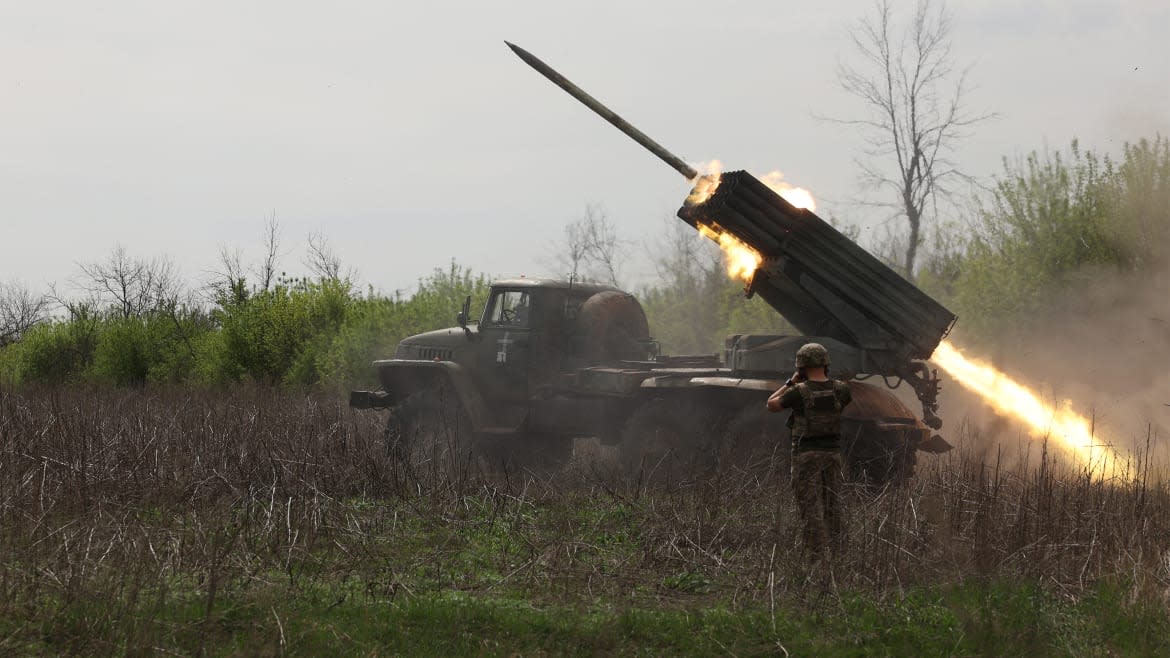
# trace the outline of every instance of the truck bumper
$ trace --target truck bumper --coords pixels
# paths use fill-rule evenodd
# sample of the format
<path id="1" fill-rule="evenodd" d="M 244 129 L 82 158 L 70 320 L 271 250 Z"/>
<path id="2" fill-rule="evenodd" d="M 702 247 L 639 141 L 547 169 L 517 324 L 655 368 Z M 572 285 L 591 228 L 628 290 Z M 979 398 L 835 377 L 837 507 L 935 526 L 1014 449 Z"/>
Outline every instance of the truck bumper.
<path id="1" fill-rule="evenodd" d="M 383 409 L 390 406 L 390 397 L 387 393 L 380 391 L 351 391 L 349 399 L 349 406 L 356 409 Z"/>

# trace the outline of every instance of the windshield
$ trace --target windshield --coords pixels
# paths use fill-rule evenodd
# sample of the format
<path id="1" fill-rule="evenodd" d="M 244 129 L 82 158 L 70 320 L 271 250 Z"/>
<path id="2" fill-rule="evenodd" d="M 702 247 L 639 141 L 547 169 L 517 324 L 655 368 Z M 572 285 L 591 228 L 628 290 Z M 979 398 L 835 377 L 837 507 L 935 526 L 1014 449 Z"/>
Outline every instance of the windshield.
<path id="1" fill-rule="evenodd" d="M 488 324 L 500 326 L 518 327 L 527 327 L 529 322 L 529 293 L 524 291 L 516 291 L 499 291 L 494 294 L 490 303 L 487 318 Z"/>

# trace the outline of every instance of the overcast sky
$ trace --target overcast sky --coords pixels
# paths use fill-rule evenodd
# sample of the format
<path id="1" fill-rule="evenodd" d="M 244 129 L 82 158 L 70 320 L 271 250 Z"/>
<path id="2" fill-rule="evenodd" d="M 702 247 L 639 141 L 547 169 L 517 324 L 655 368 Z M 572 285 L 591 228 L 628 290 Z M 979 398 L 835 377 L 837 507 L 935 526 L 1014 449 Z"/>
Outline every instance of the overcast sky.
<path id="1" fill-rule="evenodd" d="M 286 269 L 300 272 L 306 235 L 321 231 L 360 279 L 384 291 L 411 290 L 419 276 L 452 260 L 493 275 L 557 274 L 546 251 L 588 202 L 603 204 L 628 241 L 649 243 L 687 193 L 682 178 L 528 68 L 503 45 L 506 38 L 532 51 L 669 148 L 692 162 L 719 158 L 730 168 L 783 171 L 790 182 L 813 190 L 825 214 L 853 222 L 873 221 L 855 204 L 860 136 L 814 118 L 815 113 L 847 115 L 860 109 L 835 86 L 835 64 L 853 57 L 846 30 L 872 6 L 859 1 L 613 2 L 200 2 L 111 0 L 103 3 L 0 1 L 0 281 L 20 279 L 38 288 L 70 278 L 79 262 L 101 258 L 119 242 L 134 256 L 170 255 L 191 280 L 214 267 L 220 245 L 243 248 L 257 258 L 265 219 L 273 214 L 283 227 Z M 990 177 L 1008 157 L 1046 146 L 1062 149 L 1074 136 L 1090 147 L 1116 152 L 1125 140 L 1170 133 L 1170 3 L 1163 1 L 977 0 L 952 4 L 956 59 L 972 65 L 970 106 L 1002 115 L 962 145 L 957 158 L 970 173 Z M 626 278 L 640 282 L 653 272 L 643 261 L 632 261 Z M 904 17 L 913 7 L 895 3 Z"/>

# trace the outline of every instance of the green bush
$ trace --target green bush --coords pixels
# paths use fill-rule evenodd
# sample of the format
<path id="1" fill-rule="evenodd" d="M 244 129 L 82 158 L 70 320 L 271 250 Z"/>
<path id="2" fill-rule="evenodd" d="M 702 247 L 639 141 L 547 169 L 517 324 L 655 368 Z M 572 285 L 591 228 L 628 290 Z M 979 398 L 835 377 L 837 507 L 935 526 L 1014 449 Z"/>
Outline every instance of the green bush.
<path id="1" fill-rule="evenodd" d="M 315 355 L 326 347 L 328 338 L 338 331 L 352 302 L 350 285 L 347 281 L 331 280 L 318 281 L 299 280 L 282 282 L 270 289 L 220 300 L 213 314 L 220 327 L 221 339 L 215 343 L 222 352 L 215 356 L 214 379 L 231 381 L 245 379 L 274 383 L 309 384 L 316 380 Z"/>
<path id="2" fill-rule="evenodd" d="M 206 342 L 206 335 L 214 329 L 208 314 L 198 309 L 174 308 L 155 311 L 143 317 L 107 317 L 98 323 L 97 340 L 92 364 L 85 370 L 86 377 L 97 382 L 126 386 L 140 386 L 150 383 L 178 383 L 190 380 L 196 371 L 199 355 L 198 346 Z"/>
<path id="3" fill-rule="evenodd" d="M 920 285 L 948 303 L 963 319 L 963 329 L 976 337 L 989 337 L 1022 317 L 1038 315 L 1059 298 L 1055 293 L 1084 286 L 1097 277 L 1111 273 L 1140 271 L 1165 258 L 1170 221 L 1170 141 L 1160 137 L 1125 146 L 1120 162 L 1080 148 L 1074 140 L 1068 153 L 1033 153 L 1017 163 L 1004 162 L 1004 171 L 978 210 L 978 219 L 965 235 L 948 236 L 952 243 L 939 250 L 920 272 Z"/>
<path id="4" fill-rule="evenodd" d="M 30 330 L 21 341 L 0 349 L 0 376 L 7 382 L 60 382 L 83 379 L 122 386 L 189 382 L 213 385 L 244 380 L 302 386 L 325 382 L 341 386 L 374 377 L 369 363 L 376 358 L 393 356 L 396 343 L 405 336 L 452 324 L 465 297 L 470 295 L 475 313 L 485 304 L 490 284 L 487 278 L 453 263 L 421 280 L 416 293 L 408 299 L 382 296 L 371 291 L 359 296 L 348 281 L 337 279 L 283 279 L 269 289 L 249 289 L 241 279 L 224 291 L 210 310 L 171 305 L 128 318 L 114 312 L 100 313 L 85 306 L 70 319 L 48 323 Z"/>
<path id="5" fill-rule="evenodd" d="M 26 332 L 18 342 L 4 348 L 4 358 L 7 378 L 14 383 L 38 382 L 63 383 L 80 379 L 93 361 L 98 339 L 100 320 L 87 313 L 68 320 L 60 320 L 40 324 Z"/>
<path id="6" fill-rule="evenodd" d="M 95 380 L 118 385 L 144 385 L 147 381 L 151 366 L 151 362 L 158 352 L 152 343 L 148 321 L 137 317 L 112 319 L 103 322 L 97 339 L 93 362 L 88 370 Z"/>
<path id="7" fill-rule="evenodd" d="M 483 275 L 474 275 L 469 269 L 459 267 L 454 262 L 445 270 L 436 268 L 427 279 L 420 280 L 418 290 L 408 301 L 398 296 L 386 297 L 369 292 L 366 297 L 353 300 L 345 320 L 331 339 L 327 347 L 316 355 L 317 376 L 320 380 L 342 385 L 361 382 L 365 384 L 375 384 L 375 374 L 369 365 L 375 358 L 392 358 L 397 344 L 402 338 L 425 331 L 454 325 L 456 315 L 467 295 L 472 297 L 472 316 L 481 310 L 486 302 L 491 282 Z"/>

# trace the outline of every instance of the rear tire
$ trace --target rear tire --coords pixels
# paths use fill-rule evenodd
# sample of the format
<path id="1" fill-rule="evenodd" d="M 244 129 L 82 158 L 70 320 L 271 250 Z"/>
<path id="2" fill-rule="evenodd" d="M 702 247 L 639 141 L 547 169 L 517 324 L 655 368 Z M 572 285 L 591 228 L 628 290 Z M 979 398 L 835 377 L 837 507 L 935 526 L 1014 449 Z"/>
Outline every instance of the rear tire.
<path id="1" fill-rule="evenodd" d="M 849 385 L 854 401 L 845 410 L 841 428 L 842 441 L 851 473 L 855 480 L 874 486 L 903 483 L 912 477 L 917 459 L 918 436 L 930 430 L 895 396 L 888 389 L 854 380 Z"/>
<path id="2" fill-rule="evenodd" d="M 717 455 L 719 470 L 724 473 L 748 474 L 760 478 L 771 476 L 784 480 L 789 479 L 792 453 L 790 433 L 785 423 L 789 413 L 774 413 L 769 411 L 764 402 L 751 402 L 740 409 L 731 419 L 722 435 Z"/>
<path id="3" fill-rule="evenodd" d="M 656 399 L 643 404 L 634 411 L 625 424 L 619 449 L 619 459 L 627 473 L 648 484 L 661 485 L 676 483 L 701 475 L 710 469 L 711 458 L 704 450 L 706 431 L 711 429 L 710 415 L 681 400 Z"/>
<path id="4" fill-rule="evenodd" d="M 916 452 L 900 431 L 885 431 L 870 427 L 866 423 L 845 419 L 842 423 L 842 437 L 846 456 L 852 476 L 855 480 L 873 486 L 880 486 L 888 484 L 898 485 L 907 481 L 913 476 L 917 459 Z"/>

